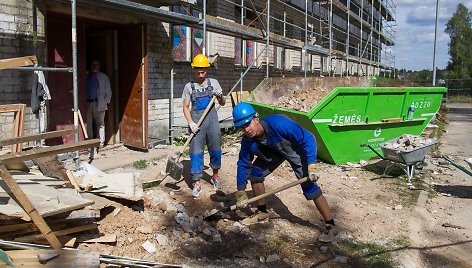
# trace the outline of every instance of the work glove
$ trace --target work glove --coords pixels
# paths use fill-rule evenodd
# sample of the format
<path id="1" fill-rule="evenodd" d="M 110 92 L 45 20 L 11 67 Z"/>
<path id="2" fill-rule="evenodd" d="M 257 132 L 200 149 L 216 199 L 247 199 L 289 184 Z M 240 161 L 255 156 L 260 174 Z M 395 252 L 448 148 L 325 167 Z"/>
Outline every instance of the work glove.
<path id="1" fill-rule="evenodd" d="M 218 97 L 216 98 L 220 98 L 223 97 L 223 93 L 221 89 L 219 89 L 213 88 L 213 93 L 212 91 L 213 96 Z"/>
<path id="2" fill-rule="evenodd" d="M 317 182 L 319 178 L 319 176 L 316 172 L 316 165 L 314 164 L 309 164 L 308 167 L 308 175 L 309 179 L 313 182 Z"/>
<path id="3" fill-rule="evenodd" d="M 247 203 L 246 202 L 248 199 L 248 197 L 245 191 L 243 190 L 239 191 L 237 191 L 235 195 L 236 197 L 236 207 L 238 208 L 242 208 L 246 207 Z"/>
<path id="4" fill-rule="evenodd" d="M 198 126 L 195 122 L 191 122 L 189 125 L 189 127 L 192 132 L 192 133 L 197 134 L 198 130 L 199 132 L 199 128 Z"/>

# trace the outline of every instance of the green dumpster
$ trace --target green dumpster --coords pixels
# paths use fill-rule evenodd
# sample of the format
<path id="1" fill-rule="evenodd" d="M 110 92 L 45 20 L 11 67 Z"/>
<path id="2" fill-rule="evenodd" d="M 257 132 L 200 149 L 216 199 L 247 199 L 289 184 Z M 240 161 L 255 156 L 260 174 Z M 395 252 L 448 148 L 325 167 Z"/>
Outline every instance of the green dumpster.
<path id="1" fill-rule="evenodd" d="M 404 134 L 420 135 L 440 108 L 443 95 L 448 90 L 443 87 L 378 87 L 372 86 L 368 78 L 328 78 L 313 77 L 309 78 L 267 78 L 253 90 L 247 102 L 252 104 L 261 117 L 275 113 L 287 115 L 315 135 L 318 147 L 318 157 L 327 163 L 338 164 L 368 160 L 376 155 L 366 147 L 360 147 L 360 144 L 368 144 L 377 150 L 379 144 Z M 284 96 L 288 103 L 298 101 L 300 106 L 310 103 L 310 99 L 318 99 L 312 107 L 301 111 L 277 106 L 272 103 Z M 410 106 L 414 106 L 414 111 L 409 112 Z"/>

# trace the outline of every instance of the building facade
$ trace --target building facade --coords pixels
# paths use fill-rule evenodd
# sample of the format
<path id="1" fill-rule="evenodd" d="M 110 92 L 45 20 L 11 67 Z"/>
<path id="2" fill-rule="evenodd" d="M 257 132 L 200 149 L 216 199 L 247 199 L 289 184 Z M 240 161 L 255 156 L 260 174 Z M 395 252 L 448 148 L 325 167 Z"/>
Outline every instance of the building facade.
<path id="1" fill-rule="evenodd" d="M 394 44 L 394 1 L 367 0 L 293 1 L 247 1 L 217 0 L 210 1 L 138 0 L 134 1 L 114 0 L 97 1 L 85 0 L 77 3 L 76 15 L 78 92 L 79 109 L 85 114 L 86 105 L 84 93 L 85 72 L 91 60 L 98 59 L 102 64 L 102 70 L 109 75 L 113 90 L 113 96 L 106 118 L 107 143 L 112 144 L 121 142 L 132 147 L 145 148 L 154 141 L 166 141 L 187 131 L 183 116 L 181 95 L 184 85 L 194 77 L 189 61 L 198 53 L 205 53 L 213 63 L 209 75 L 218 79 L 226 94 L 232 89 L 250 91 L 267 76 L 368 76 L 386 72 L 394 67 L 394 56 L 390 52 Z M 36 55 L 40 66 L 61 68 L 72 66 L 72 11 L 70 1 L 62 0 L 48 1 L 0 0 L 0 59 Z M 73 127 L 73 81 L 71 73 L 50 71 L 45 73 L 52 98 L 46 110 L 44 129 L 55 130 Z M 29 106 L 32 72 L 23 70 L 0 70 L 0 104 L 25 103 Z M 37 133 L 40 128 L 39 120 L 27 109 L 25 134 Z M 231 126 L 231 100 L 228 105 L 218 110 L 222 126 Z M 11 115 L 0 114 L 0 137 L 8 137 Z M 66 137 L 62 142 L 72 141 L 74 137 Z M 234 85 L 243 75 L 242 84 Z"/>

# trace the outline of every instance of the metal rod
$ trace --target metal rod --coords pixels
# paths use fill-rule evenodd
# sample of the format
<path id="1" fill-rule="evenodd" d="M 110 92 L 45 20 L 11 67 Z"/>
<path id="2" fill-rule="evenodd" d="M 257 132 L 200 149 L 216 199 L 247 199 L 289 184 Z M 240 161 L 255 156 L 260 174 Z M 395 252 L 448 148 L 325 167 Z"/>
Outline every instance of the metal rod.
<path id="1" fill-rule="evenodd" d="M 170 110 L 169 133 L 169 140 L 170 144 L 173 144 L 174 138 L 174 127 L 173 129 L 174 121 L 174 73 L 175 75 L 174 70 L 172 67 L 170 74 L 171 76 L 171 80 L 170 99 Z"/>
<path id="2" fill-rule="evenodd" d="M 17 67 L 13 68 L 9 68 L 8 70 L 12 70 L 29 71 L 37 71 L 54 72 L 73 72 L 73 68 L 68 67 L 66 68 L 45 67 L 44 67 Z"/>
<path id="3" fill-rule="evenodd" d="M 304 77 L 308 76 L 307 75 L 307 57 L 306 48 L 308 40 L 308 0 L 305 0 L 305 33 L 304 48 L 302 49 L 303 63 Z"/>
<path id="4" fill-rule="evenodd" d="M 245 39 L 241 38 L 241 47 L 240 51 L 241 55 L 240 62 L 240 78 L 244 77 L 243 76 L 243 66 L 244 60 L 244 40 Z M 244 25 L 244 17 L 245 12 L 244 5 L 244 0 L 241 0 L 241 16 L 240 21 L 241 25 Z M 243 92 L 243 80 L 241 80 L 240 87 L 240 96 L 239 100 L 242 100 Z"/>
<path id="5" fill-rule="evenodd" d="M 350 8 L 351 0 L 347 0 L 347 31 L 346 50 L 346 75 L 348 76 L 350 75 L 349 68 L 349 56 L 350 38 L 350 12 L 351 14 Z"/>
<path id="6" fill-rule="evenodd" d="M 246 70 L 236 83 L 233 86 L 226 96 L 226 98 L 228 97 L 237 86 L 243 79 L 247 73 L 248 73 L 252 66 L 256 63 L 259 58 L 264 52 L 264 50 L 262 50 L 252 62 L 250 66 L 248 66 Z M 269 47 L 266 44 L 265 50 L 268 50 Z"/>
<path id="7" fill-rule="evenodd" d="M 76 143 L 79 141 L 78 122 L 78 84 L 77 61 L 77 42 L 76 9 L 76 0 L 71 0 L 72 24 L 72 43 L 73 73 L 73 98 L 74 120 L 74 124 L 75 132 L 74 139 Z M 75 160 L 76 168 L 78 169 L 80 165 L 80 160 L 79 151 L 75 151 Z"/>
<path id="8" fill-rule="evenodd" d="M 267 19 L 266 38 L 266 65 L 267 63 L 266 70 L 266 78 L 270 77 L 269 76 L 269 47 L 270 37 L 269 39 L 270 33 L 270 0 L 267 0 Z"/>
<path id="9" fill-rule="evenodd" d="M 203 50 L 202 48 L 203 55 L 207 56 L 206 55 L 206 12 L 207 14 L 206 5 L 206 0 L 203 0 Z"/>
<path id="10" fill-rule="evenodd" d="M 436 51 L 437 37 L 438 19 L 438 10 L 439 0 L 436 0 L 436 9 L 435 28 L 434 40 L 433 57 L 433 78 L 432 85 L 435 86 L 436 84 Z"/>

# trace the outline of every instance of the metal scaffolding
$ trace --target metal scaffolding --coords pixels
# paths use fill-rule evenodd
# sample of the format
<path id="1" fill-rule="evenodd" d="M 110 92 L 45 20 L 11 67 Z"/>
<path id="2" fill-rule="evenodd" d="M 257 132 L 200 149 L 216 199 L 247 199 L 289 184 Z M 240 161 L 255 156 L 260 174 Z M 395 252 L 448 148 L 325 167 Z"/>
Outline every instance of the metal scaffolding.
<path id="1" fill-rule="evenodd" d="M 224 34 L 230 36 L 241 38 L 241 57 L 243 53 L 243 40 L 250 40 L 265 44 L 266 60 L 266 77 L 269 77 L 270 63 L 270 46 L 300 51 L 301 65 L 305 77 L 312 67 L 311 62 L 313 54 L 322 59 L 321 72 L 330 75 L 372 75 L 383 70 L 393 72 L 395 65 L 394 45 L 396 26 L 395 22 L 396 0 L 327 0 L 323 1 L 309 0 L 240 0 L 221 0 L 241 10 L 241 17 L 230 21 L 208 15 L 206 0 L 201 1 L 202 18 L 175 12 L 147 4 L 150 1 L 106 0 L 99 1 L 91 0 L 55 0 L 55 2 L 71 6 L 72 32 L 72 50 L 73 66 L 68 68 L 41 68 L 45 71 L 70 71 L 73 76 L 73 101 L 75 136 L 75 142 L 79 141 L 78 126 L 77 37 L 76 23 L 77 17 L 77 5 L 98 7 L 111 11 L 139 14 L 141 19 L 154 19 L 174 25 L 185 25 L 203 30 L 203 53 L 206 53 L 208 43 L 207 31 Z M 251 26 L 245 25 L 247 12 L 252 12 L 257 16 L 261 29 Z M 240 78 L 232 89 L 240 83 L 242 91 L 242 82 L 254 62 L 244 72 L 241 64 Z M 33 24 L 37 28 L 36 0 L 32 1 L 34 13 Z M 304 16 L 304 20 L 289 20 L 289 13 Z M 40 70 L 38 66 L 28 70 Z M 184 1 L 179 4 L 189 4 Z M 32 32 L 36 35 L 36 29 Z M 289 26 L 291 31 L 286 30 Z"/>

